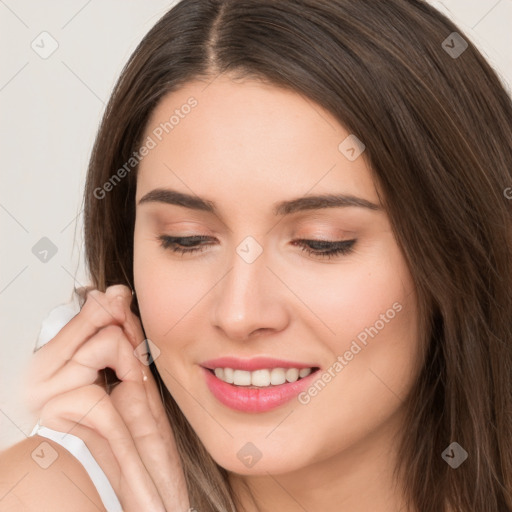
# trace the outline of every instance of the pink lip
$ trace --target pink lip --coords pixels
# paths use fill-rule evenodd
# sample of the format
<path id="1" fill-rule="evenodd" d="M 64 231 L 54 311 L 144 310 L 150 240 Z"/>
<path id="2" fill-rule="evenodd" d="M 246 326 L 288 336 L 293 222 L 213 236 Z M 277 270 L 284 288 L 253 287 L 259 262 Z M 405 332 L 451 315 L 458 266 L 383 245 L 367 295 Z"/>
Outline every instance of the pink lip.
<path id="1" fill-rule="evenodd" d="M 257 357 L 249 359 L 242 359 L 231 357 L 224 357 L 205 361 L 200 366 L 214 370 L 216 368 L 228 368 L 252 371 L 265 368 L 265 369 L 278 368 L 310 368 L 319 367 L 317 363 L 312 364 L 281 360 L 267 357 Z"/>
<path id="2" fill-rule="evenodd" d="M 312 372 L 306 377 L 300 379 L 296 382 L 262 388 L 250 388 L 226 383 L 215 376 L 209 369 L 202 367 L 201 370 L 205 376 L 208 388 L 217 400 L 226 406 L 239 411 L 250 413 L 258 413 L 268 411 L 277 407 L 289 401 L 310 385 L 313 379 L 317 377 L 317 372 Z M 216 367 L 233 367 L 231 366 L 217 365 Z M 269 366 L 260 366 L 257 368 L 269 368 Z"/>

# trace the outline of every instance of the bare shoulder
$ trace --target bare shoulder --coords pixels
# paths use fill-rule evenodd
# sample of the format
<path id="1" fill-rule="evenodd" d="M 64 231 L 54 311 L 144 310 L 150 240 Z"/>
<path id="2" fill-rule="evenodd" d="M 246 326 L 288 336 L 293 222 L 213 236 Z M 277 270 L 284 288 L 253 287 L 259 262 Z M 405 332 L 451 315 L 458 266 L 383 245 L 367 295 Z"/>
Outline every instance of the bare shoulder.
<path id="1" fill-rule="evenodd" d="M 59 444 L 42 436 L 36 435 L 19 442 L 0 452 L 0 512 L 61 512 L 72 510 L 78 512 L 106 512 L 99 495 L 92 481 L 82 465 L 75 457 Z"/>

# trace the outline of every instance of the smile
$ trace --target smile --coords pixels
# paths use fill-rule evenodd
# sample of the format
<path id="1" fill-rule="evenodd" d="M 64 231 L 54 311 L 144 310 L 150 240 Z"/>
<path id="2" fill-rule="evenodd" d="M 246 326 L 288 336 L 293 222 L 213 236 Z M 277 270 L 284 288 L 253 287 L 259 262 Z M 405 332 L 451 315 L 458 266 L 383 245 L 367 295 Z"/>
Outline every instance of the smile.
<path id="1" fill-rule="evenodd" d="M 268 411 L 287 403 L 307 388 L 315 377 L 319 368 L 309 368 L 305 369 L 289 368 L 285 370 L 283 368 L 263 369 L 253 371 L 235 370 L 228 368 L 220 368 L 212 369 L 201 367 L 207 386 L 214 397 L 222 404 L 232 409 L 248 413 L 259 413 Z M 303 377 L 299 376 L 302 370 Z M 226 381 L 233 379 L 231 383 Z"/>
<path id="2" fill-rule="evenodd" d="M 240 370 L 231 368 L 216 368 L 213 370 L 216 377 L 224 382 L 238 386 L 243 386 L 264 387 L 280 385 L 289 382 L 294 382 L 309 375 L 313 369 L 311 368 L 283 368 L 261 369 L 253 371 Z"/>

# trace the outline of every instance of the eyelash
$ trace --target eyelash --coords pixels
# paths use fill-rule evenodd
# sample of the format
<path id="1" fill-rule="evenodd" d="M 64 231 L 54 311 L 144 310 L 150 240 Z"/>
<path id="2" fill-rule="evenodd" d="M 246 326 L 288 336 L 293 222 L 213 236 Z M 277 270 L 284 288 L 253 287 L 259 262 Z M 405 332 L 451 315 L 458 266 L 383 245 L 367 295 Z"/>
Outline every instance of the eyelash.
<path id="1" fill-rule="evenodd" d="M 312 240 L 303 239 L 294 241 L 294 245 L 299 245 L 301 249 L 309 254 L 317 257 L 329 259 L 339 255 L 347 255 L 352 252 L 356 239 L 330 242 L 323 240 Z M 166 235 L 161 235 L 159 238 L 162 248 L 170 250 L 176 253 L 187 254 L 203 251 L 204 244 L 200 247 L 184 248 L 179 246 L 184 240 L 198 242 L 204 241 L 210 238 L 206 236 L 173 237 Z M 317 244 L 321 247 L 328 247 L 328 249 L 318 250 L 307 246 Z"/>

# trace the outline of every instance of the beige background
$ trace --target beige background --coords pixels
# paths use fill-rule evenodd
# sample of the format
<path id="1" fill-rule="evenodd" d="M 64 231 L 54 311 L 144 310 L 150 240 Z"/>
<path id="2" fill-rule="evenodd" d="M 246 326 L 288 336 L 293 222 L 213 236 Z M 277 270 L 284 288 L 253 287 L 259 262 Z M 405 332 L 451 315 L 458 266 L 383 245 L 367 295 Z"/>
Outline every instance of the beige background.
<path id="1" fill-rule="evenodd" d="M 18 395 L 21 371 L 32 353 L 43 318 L 57 305 L 69 300 L 75 279 L 80 285 L 85 283 L 83 268 L 81 200 L 88 157 L 102 111 L 121 68 L 144 34 L 174 2 L 159 0 L 48 0 L 44 2 L 17 0 L 0 0 L 0 41 L 2 49 L 0 68 L 0 146 L 1 154 L 0 225 L 1 234 L 0 311 L 1 384 L 0 391 L 0 449 L 23 439 L 30 433 L 37 419 L 29 415 Z M 512 82 L 512 0 L 446 0 L 431 3 L 451 17 L 476 43 L 507 84 Z M 44 264 L 32 252 L 33 246 L 43 237 L 48 237 L 57 249 L 57 253 Z M 46 59 L 37 53 L 51 50 L 52 44 L 59 47 Z"/>

